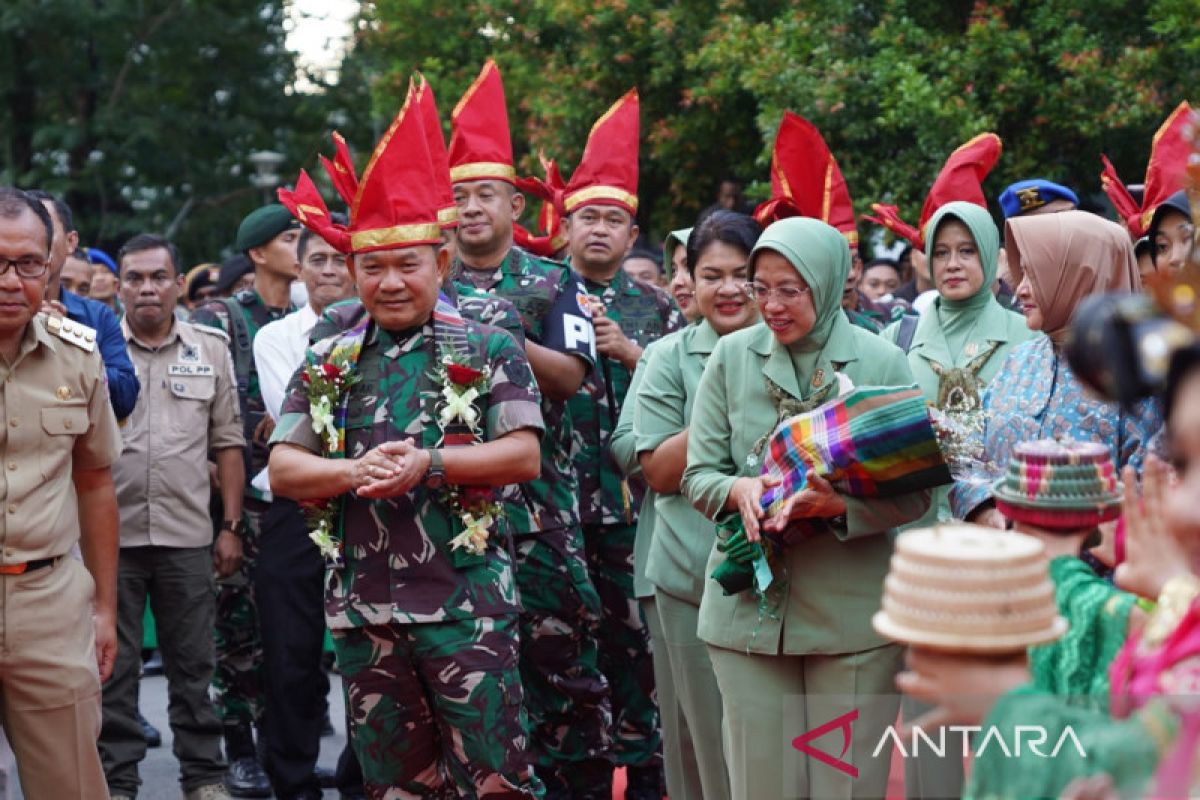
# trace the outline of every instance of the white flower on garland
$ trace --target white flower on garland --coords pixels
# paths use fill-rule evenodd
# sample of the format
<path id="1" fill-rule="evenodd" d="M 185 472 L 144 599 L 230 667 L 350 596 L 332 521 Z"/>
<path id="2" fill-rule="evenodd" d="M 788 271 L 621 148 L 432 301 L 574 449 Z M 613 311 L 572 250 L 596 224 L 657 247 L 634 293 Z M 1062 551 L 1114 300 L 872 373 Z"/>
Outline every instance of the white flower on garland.
<path id="1" fill-rule="evenodd" d="M 339 442 L 339 435 L 329 397 L 323 395 L 310 404 L 310 414 L 312 421 L 312 428 L 314 432 L 325 439 L 328 449 L 331 453 L 337 449 Z"/>
<path id="2" fill-rule="evenodd" d="M 464 531 L 450 541 L 452 549 L 456 550 L 462 548 L 472 555 L 479 555 L 484 553 L 489 535 L 489 529 L 495 523 L 492 515 L 486 513 L 477 518 L 472 513 L 464 513 L 461 518 L 465 527 Z"/>
<path id="3" fill-rule="evenodd" d="M 479 397 L 479 393 L 474 387 L 464 390 L 454 385 L 448 385 L 442 388 L 442 395 L 446 402 L 440 413 L 440 421 L 442 426 L 450 425 L 458 418 L 473 430 L 479 420 L 479 414 L 473 403 Z"/>
<path id="4" fill-rule="evenodd" d="M 328 563 L 335 563 L 340 562 L 340 550 L 339 543 L 334 540 L 328 521 L 322 518 L 314 530 L 310 531 L 309 538 L 317 547 L 323 559 Z"/>

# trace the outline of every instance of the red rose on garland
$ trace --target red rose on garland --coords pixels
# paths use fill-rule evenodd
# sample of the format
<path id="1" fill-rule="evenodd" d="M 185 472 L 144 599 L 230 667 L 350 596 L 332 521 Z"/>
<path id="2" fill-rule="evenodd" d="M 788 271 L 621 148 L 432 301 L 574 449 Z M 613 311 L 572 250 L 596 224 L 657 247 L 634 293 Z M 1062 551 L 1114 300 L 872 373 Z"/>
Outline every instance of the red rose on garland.
<path id="1" fill-rule="evenodd" d="M 469 386 L 484 376 L 481 371 L 460 364 L 452 363 L 446 365 L 446 369 L 447 375 L 453 384 L 457 386 Z"/>
<path id="2" fill-rule="evenodd" d="M 337 366 L 329 362 L 325 362 L 321 366 L 322 371 L 327 379 L 335 381 L 340 377 L 341 371 Z"/>

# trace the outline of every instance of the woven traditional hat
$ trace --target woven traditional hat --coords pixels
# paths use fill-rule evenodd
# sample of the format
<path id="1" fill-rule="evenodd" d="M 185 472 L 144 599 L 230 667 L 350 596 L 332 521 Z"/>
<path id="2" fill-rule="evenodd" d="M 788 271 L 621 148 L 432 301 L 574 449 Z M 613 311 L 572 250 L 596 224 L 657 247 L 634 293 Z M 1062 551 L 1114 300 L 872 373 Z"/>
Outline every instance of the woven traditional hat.
<path id="1" fill-rule="evenodd" d="M 1011 654 L 1058 638 L 1067 630 L 1067 623 L 1058 613 L 1044 547 L 1035 537 L 962 523 L 906 531 L 898 536 L 885 584 L 881 611 L 873 617 L 873 627 L 881 636 L 901 643 L 951 652 L 978 654 Z"/>
<path id="2" fill-rule="evenodd" d="M 998 510 L 1008 518 L 1052 531 L 1068 531 L 1094 527 L 1119 516 L 1121 509 L 1121 490 L 1109 449 L 1105 444 L 1093 442 L 1041 440 L 1017 445 L 1009 461 L 1006 474 L 994 484 L 993 494 Z"/>
<path id="3" fill-rule="evenodd" d="M 794 216 L 803 216 L 821 220 L 842 232 L 852 246 L 857 246 L 858 236 L 852 203 L 845 180 L 837 162 L 816 126 L 806 119 L 786 110 L 779 127 L 774 145 L 771 168 L 771 198 L 755 208 L 754 217 L 764 228 L 776 220 Z"/>
<path id="4" fill-rule="evenodd" d="M 898 208 L 894 205 L 872 204 L 872 209 L 878 216 L 863 216 L 867 220 L 883 226 L 910 242 L 914 247 L 924 250 L 925 227 L 935 212 L 944 205 L 953 201 L 966 201 L 987 209 L 987 201 L 982 189 L 982 182 L 997 162 L 1002 152 L 1002 142 L 995 133 L 983 133 L 957 148 L 947 159 L 926 197 L 917 228 L 900 219 Z"/>

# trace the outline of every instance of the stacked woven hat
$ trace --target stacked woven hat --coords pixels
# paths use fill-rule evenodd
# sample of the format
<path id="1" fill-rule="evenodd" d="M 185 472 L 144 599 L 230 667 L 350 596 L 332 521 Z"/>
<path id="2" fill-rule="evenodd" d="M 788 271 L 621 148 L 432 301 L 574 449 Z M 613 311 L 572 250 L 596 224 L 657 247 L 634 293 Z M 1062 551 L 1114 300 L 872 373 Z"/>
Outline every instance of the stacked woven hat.
<path id="1" fill-rule="evenodd" d="M 1121 489 L 1108 447 L 1102 443 L 1042 440 L 1018 445 L 1009 461 L 1006 474 L 994 484 L 993 495 L 998 510 L 1010 519 L 1052 531 L 1064 531 L 1091 528 L 1120 515 Z"/>
<path id="2" fill-rule="evenodd" d="M 1036 537 L 963 523 L 906 531 L 897 538 L 884 590 L 882 610 L 873 617 L 873 626 L 881 636 L 901 643 L 938 650 L 972 654 L 1011 654 L 1058 638 L 1066 631 L 1066 621 L 1058 615 L 1044 547 Z"/>

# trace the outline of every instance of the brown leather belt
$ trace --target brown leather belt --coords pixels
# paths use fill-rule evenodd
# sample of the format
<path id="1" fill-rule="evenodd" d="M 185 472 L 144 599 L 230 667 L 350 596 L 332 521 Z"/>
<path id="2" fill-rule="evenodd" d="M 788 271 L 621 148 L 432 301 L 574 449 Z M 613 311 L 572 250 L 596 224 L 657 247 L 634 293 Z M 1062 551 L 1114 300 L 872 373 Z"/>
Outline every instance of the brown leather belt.
<path id="1" fill-rule="evenodd" d="M 19 575 L 46 567 L 53 566 L 62 556 L 42 559 L 38 559 L 26 562 L 18 563 L 0 564 L 0 575 Z"/>

